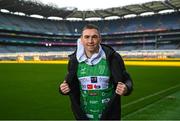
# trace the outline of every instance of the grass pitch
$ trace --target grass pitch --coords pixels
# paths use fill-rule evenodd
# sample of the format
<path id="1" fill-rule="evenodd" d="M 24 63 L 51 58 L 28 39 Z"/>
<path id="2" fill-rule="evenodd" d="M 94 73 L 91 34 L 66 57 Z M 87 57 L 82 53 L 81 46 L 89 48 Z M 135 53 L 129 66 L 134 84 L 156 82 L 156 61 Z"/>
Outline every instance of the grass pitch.
<path id="1" fill-rule="evenodd" d="M 26 120 L 61 120 L 65 119 L 67 120 L 74 119 L 73 115 L 70 108 L 68 96 L 63 96 L 59 94 L 58 89 L 59 85 L 64 79 L 66 71 L 66 64 L 0 64 L 0 114 L 0 120 L 10 120 L 14 119 L 19 120 L 21 119 Z M 134 90 L 131 96 L 122 97 L 122 115 L 123 119 L 149 119 L 149 120 L 157 118 L 153 117 L 144 117 L 140 110 L 147 106 L 151 105 L 165 98 L 169 95 L 174 93 L 180 89 L 179 85 L 180 83 L 180 67 L 176 67 L 142 66 L 127 66 L 127 70 L 131 75 L 134 82 Z M 174 117 L 174 119 L 180 119 L 179 116 L 175 116 L 171 117 L 172 113 L 170 112 L 165 114 L 170 116 L 161 119 L 169 119 Z M 158 105 L 153 107 L 155 111 L 157 109 L 159 113 L 164 110 L 160 108 L 158 103 Z M 171 112 L 178 111 L 172 107 Z M 152 114 L 157 115 L 157 112 L 153 111 L 152 110 Z M 138 112 L 138 116 L 133 114 L 136 112 Z M 163 115 L 163 111 L 161 114 L 161 117 Z M 179 95 L 176 96 L 179 97 Z"/>
<path id="2" fill-rule="evenodd" d="M 69 101 L 68 97 L 64 96 L 61 96 L 58 91 L 59 84 L 64 78 L 64 77 L 66 70 L 66 65 L 53 64 L 47 65 L 49 64 L 1 64 L 0 67 L 1 78 L 0 79 L 0 97 L 1 95 L 0 104 L 0 119 L 32 119 L 30 120 L 39 119 L 73 119 L 73 117 L 70 110 Z"/>
<path id="3" fill-rule="evenodd" d="M 148 119 L 155 120 L 180 120 L 179 111 L 180 113 L 180 91 L 178 91 L 174 93 L 167 96 L 162 97 L 162 98 L 154 103 L 148 105 L 143 108 L 140 109 L 130 114 L 125 116 L 124 119 L 129 120 L 133 119 L 134 120 L 150 120 Z"/>
<path id="4" fill-rule="evenodd" d="M 128 66 L 127 68 L 131 75 L 134 81 L 134 90 L 132 94 L 132 95 L 126 97 L 122 97 L 122 115 L 123 119 L 129 119 L 133 120 L 137 118 L 131 117 L 126 118 L 126 115 L 128 115 L 137 111 L 140 109 L 145 107 L 167 96 L 168 95 L 177 91 L 180 89 L 180 68 L 178 67 L 169 67 L 151 66 Z M 138 119 L 144 120 L 146 120 L 142 117 Z M 154 118 L 150 117 L 147 119 L 150 120 Z M 163 112 L 163 107 L 162 110 Z"/>

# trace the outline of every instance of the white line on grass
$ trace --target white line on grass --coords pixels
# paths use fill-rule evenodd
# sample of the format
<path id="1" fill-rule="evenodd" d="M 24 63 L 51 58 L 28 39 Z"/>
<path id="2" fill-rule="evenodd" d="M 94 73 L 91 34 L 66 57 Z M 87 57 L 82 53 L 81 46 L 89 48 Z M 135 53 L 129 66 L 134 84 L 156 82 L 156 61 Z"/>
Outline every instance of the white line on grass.
<path id="1" fill-rule="evenodd" d="M 131 102 L 122 106 L 122 108 L 128 107 L 128 106 L 136 103 L 144 100 L 152 97 L 160 94 L 170 90 L 176 88 L 180 86 L 180 84 L 175 86 L 174 86 L 161 91 L 155 93 L 147 96 L 139 99 Z"/>
<path id="2" fill-rule="evenodd" d="M 180 83 L 179 85 L 173 86 L 169 88 L 158 92 L 147 96 L 134 101 L 133 101 L 130 103 L 123 105 L 122 108 L 124 108 L 139 102 L 154 96 L 158 95 L 167 91 L 171 90 L 180 86 Z M 129 117 L 130 116 L 134 114 L 147 108 L 151 106 L 152 105 L 153 105 L 153 103 L 148 105 L 144 107 L 139 109 L 136 111 L 124 116 L 123 118 Z"/>

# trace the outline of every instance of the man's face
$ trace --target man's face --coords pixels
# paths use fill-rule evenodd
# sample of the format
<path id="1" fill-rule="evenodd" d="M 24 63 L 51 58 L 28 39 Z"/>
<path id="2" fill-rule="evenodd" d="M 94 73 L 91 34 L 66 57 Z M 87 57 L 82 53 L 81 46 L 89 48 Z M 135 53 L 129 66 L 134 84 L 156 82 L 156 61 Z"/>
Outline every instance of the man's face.
<path id="1" fill-rule="evenodd" d="M 95 29 L 85 29 L 82 34 L 81 39 L 81 43 L 82 43 L 84 47 L 86 52 L 94 53 L 98 52 L 99 46 L 99 45 L 101 42 L 101 38 L 98 31 Z"/>

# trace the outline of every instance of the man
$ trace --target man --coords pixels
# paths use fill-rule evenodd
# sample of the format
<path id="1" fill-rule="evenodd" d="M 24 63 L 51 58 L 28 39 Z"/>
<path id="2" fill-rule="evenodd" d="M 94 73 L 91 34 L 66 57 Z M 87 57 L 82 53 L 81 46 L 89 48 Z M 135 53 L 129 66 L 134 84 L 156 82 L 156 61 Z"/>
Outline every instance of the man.
<path id="1" fill-rule="evenodd" d="M 94 25 L 89 24 L 83 28 L 82 33 L 80 40 L 78 40 L 77 45 L 77 50 L 73 54 L 69 56 L 70 59 L 68 65 L 68 72 L 64 82 L 60 86 L 60 90 L 62 94 L 69 94 L 71 101 L 72 110 L 76 119 L 79 120 L 116 120 L 120 119 L 121 108 L 121 104 L 120 97 L 124 95 L 128 95 L 131 93 L 133 86 L 132 81 L 129 75 L 126 71 L 123 60 L 122 60 L 121 56 L 110 47 L 106 45 L 101 44 L 102 39 L 98 28 Z"/>

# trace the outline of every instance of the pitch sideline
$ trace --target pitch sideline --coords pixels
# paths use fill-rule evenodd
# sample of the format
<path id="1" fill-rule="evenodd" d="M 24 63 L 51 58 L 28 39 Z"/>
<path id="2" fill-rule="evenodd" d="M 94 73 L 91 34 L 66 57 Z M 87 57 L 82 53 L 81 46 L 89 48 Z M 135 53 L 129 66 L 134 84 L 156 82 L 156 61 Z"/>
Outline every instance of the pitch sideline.
<path id="1" fill-rule="evenodd" d="M 173 62 L 161 61 L 152 61 L 154 62 L 150 61 L 125 61 L 125 65 L 136 66 L 169 66 L 180 67 L 180 61 Z M 0 61 L 0 63 L 11 63 L 24 64 L 22 63 L 31 64 L 66 64 L 69 62 L 66 60 L 62 60 L 58 61 Z"/>

